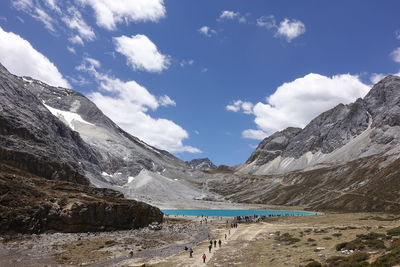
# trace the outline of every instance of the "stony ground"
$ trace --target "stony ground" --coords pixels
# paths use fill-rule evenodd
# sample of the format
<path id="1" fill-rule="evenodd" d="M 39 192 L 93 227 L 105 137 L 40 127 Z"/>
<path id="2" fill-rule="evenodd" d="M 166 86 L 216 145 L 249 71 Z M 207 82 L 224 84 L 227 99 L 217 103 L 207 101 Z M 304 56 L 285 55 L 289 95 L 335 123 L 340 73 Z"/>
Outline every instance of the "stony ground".
<path id="1" fill-rule="evenodd" d="M 86 233 L 72 234 L 61 233 L 34 235 L 23 235 L 16 237 L 1 236 L 0 241 L 0 266 L 26 267 L 31 266 L 77 266 L 81 265 L 98 266 L 127 266 L 122 263 L 129 259 L 135 259 L 141 262 L 145 262 L 155 258 L 164 258 L 177 253 L 183 250 L 184 246 L 192 246 L 208 238 L 209 232 L 207 227 L 192 220 L 169 218 L 161 230 L 156 231 L 145 228 L 137 230 L 94 233 Z"/>
<path id="2" fill-rule="evenodd" d="M 147 228 L 139 230 L 110 232 L 106 233 L 72 234 L 50 234 L 23 236 L 11 239 L 3 236 L 0 243 L 0 266 L 77 266 L 81 265 L 94 266 L 150 266 L 158 267 L 179 266 L 304 266 L 313 260 L 325 263 L 328 258 L 334 256 L 347 256 L 348 251 L 342 252 L 335 249 L 337 244 L 354 240 L 357 235 L 372 233 L 384 233 L 389 229 L 400 226 L 399 216 L 386 214 L 360 213 L 347 213 L 345 214 L 330 214 L 314 216 L 289 217 L 273 218 L 261 223 L 242 224 L 236 229 L 230 227 L 230 221 L 226 225 L 226 219 L 220 218 L 209 218 L 207 224 L 199 218 L 168 218 L 162 230 L 154 231 Z M 370 262 L 385 253 L 384 249 L 370 249 L 366 251 L 370 256 Z M 211 253 L 208 252 L 209 239 L 222 240 L 222 247 L 213 248 Z M 189 253 L 182 249 L 186 246 L 194 249 L 193 259 L 189 257 Z M 201 261 L 203 253 L 207 256 L 206 264 Z M 390 240 L 384 240 L 386 247 L 390 246 Z"/>

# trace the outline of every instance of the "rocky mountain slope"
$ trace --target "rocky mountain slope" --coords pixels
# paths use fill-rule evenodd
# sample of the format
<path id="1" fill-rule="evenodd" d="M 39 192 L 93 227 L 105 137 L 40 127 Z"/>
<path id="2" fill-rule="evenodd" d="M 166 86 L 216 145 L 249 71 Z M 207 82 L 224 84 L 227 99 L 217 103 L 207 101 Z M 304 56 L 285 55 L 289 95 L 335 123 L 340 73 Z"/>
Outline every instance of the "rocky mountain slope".
<path id="1" fill-rule="evenodd" d="M 2 231 L 8 231 L 12 228 L 17 231 L 32 231 L 59 230 L 63 227 L 66 231 L 76 229 L 84 230 L 118 229 L 133 226 L 142 226 L 154 219 L 158 221 L 162 221 L 162 214 L 158 209 L 143 203 L 124 200 L 121 194 L 112 190 L 104 191 L 88 187 L 91 181 L 102 178 L 99 168 L 106 161 L 103 154 L 85 142 L 78 133 L 72 130 L 50 112 L 32 91 L 29 85 L 34 83 L 11 74 L 0 64 L 0 163 L 7 167 L 7 174 L 1 172 L 0 187 L 1 215 L 0 222 Z M 66 209 L 58 202 L 57 197 L 67 198 Z M 50 215 L 58 222 L 58 226 L 49 220 L 44 222 Z M 42 191 L 47 184 L 51 185 L 51 193 Z M 74 194 L 65 194 L 70 188 L 74 188 Z M 125 212 L 131 214 L 122 216 Z M 17 176 L 18 171 L 23 174 Z M 74 228 L 71 224 L 77 224 Z M 54 204 L 51 199 L 55 199 Z"/>
<path id="2" fill-rule="evenodd" d="M 314 169 L 342 164 L 356 159 L 383 153 L 396 154 L 400 152 L 399 146 L 400 142 L 400 92 L 399 87 L 400 77 L 394 76 L 389 76 L 374 86 L 364 98 L 348 105 L 341 104 L 328 111 L 323 113 L 310 122 L 304 129 L 289 128 L 274 134 L 263 141 L 260 144 L 244 165 L 238 168 L 238 172 L 261 175 L 274 173 L 278 174 L 292 171 Z"/>
<path id="3" fill-rule="evenodd" d="M 0 119 L 4 118 L 3 137 L 0 149 L 8 149 L 7 153 L 2 154 L 5 160 L 12 157 L 14 164 L 25 164 L 28 171 L 33 171 L 28 168 L 37 168 L 41 171 L 32 173 L 45 177 L 76 177 L 86 184 L 90 183 L 97 187 L 114 189 L 123 193 L 126 197 L 147 202 L 164 207 L 170 207 L 185 200 L 190 201 L 203 198 L 212 199 L 219 198 L 216 194 L 203 190 L 204 181 L 196 179 L 198 170 L 190 168 L 187 164 L 166 151 L 160 150 L 149 145 L 124 131 L 101 112 L 94 103 L 80 93 L 70 89 L 50 86 L 40 81 L 27 77 L 18 77 L 10 74 L 2 65 L 0 71 L 1 93 L 5 104 L 0 106 L 5 112 Z M 29 136 L 23 134 L 17 138 L 13 134 L 21 129 L 27 128 L 32 129 Z M 56 173 L 49 168 L 49 163 L 63 165 L 62 172 L 58 168 Z M 40 167 L 39 159 L 44 161 L 46 167 Z M 41 140 L 37 142 L 28 142 L 29 138 Z M 40 157 L 26 158 L 28 155 L 40 155 Z M 10 133 L 6 133 L 7 125 L 11 128 Z M 23 158 L 17 155 L 24 150 Z"/>
<path id="4" fill-rule="evenodd" d="M 315 118 L 304 129 L 288 128 L 264 139 L 246 162 L 226 172 L 215 172 L 208 182 L 208 188 L 232 200 L 255 203 L 264 203 L 282 205 L 302 205 L 320 209 L 387 211 L 400 211 L 400 137 L 400 77 L 388 76 L 373 87 L 365 97 L 349 105 L 341 104 Z"/>

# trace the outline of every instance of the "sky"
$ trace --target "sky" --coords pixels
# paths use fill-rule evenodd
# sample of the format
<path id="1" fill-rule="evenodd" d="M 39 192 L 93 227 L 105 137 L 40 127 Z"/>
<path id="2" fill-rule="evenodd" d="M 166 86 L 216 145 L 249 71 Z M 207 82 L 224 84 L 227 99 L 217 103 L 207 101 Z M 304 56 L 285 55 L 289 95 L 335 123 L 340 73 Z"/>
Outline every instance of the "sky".
<path id="1" fill-rule="evenodd" d="M 348 104 L 365 95 L 373 84 L 389 74 L 399 74 L 400 65 L 400 2 L 395 0 L 378 1 L 352 0 L 323 1 L 315 0 L 280 1 L 252 0 L 112 0 L 1 0 L 0 5 L 0 62 L 14 74 L 34 77 L 51 85 L 72 88 L 84 94 L 123 129 L 156 147 L 167 150 L 184 160 L 207 157 L 217 164 L 235 165 L 244 162 L 262 139 L 289 126 L 303 127 L 316 116 L 340 103 Z"/>

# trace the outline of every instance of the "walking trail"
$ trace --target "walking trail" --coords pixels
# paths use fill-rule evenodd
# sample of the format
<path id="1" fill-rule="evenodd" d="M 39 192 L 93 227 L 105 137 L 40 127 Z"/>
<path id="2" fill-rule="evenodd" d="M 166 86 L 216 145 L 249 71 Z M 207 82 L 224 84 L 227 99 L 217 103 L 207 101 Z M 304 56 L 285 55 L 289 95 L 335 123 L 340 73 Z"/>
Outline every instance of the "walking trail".
<path id="1" fill-rule="evenodd" d="M 213 247 L 211 253 L 209 253 L 208 245 L 210 244 L 208 240 L 204 241 L 193 248 L 193 258 L 189 258 L 189 252 L 184 251 L 176 255 L 172 256 L 168 258 L 164 261 L 163 261 L 150 266 L 162 267 L 167 266 L 178 266 L 176 267 L 191 266 L 195 267 L 202 266 L 206 266 L 207 264 L 213 256 L 213 255 L 217 253 L 219 249 L 218 240 L 222 240 L 222 247 L 227 246 L 231 240 L 235 240 L 238 230 L 242 226 L 240 225 L 236 228 L 230 228 L 230 221 L 227 229 L 224 224 L 219 224 L 217 229 L 213 229 L 213 240 L 217 240 L 217 247 L 215 248 Z M 202 256 L 204 252 L 207 256 L 206 263 L 203 263 L 203 259 Z M 225 234 L 227 234 L 227 238 L 225 241 Z M 230 229 L 230 234 L 228 233 Z"/>

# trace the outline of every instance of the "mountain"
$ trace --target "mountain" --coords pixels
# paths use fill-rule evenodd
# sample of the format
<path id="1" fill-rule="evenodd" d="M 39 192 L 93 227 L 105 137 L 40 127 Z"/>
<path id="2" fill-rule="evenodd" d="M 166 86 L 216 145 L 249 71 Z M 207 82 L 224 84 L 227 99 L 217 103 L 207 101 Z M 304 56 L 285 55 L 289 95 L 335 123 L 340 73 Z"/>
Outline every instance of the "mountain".
<path id="1" fill-rule="evenodd" d="M 171 207 L 176 204 L 187 203 L 201 199 L 215 199 L 220 197 L 203 189 L 205 178 L 196 179 L 198 170 L 189 168 L 187 164 L 166 151 L 151 146 L 124 131 L 98 109 L 96 105 L 83 95 L 71 89 L 50 86 L 40 81 L 27 77 L 18 77 L 11 74 L 2 66 L 0 80 L 4 85 L 3 92 L 9 99 L 10 106 L 1 105 L 3 109 L 7 109 L 8 114 L 4 121 L 4 125 L 9 124 L 13 126 L 15 132 L 18 124 L 23 128 L 38 129 L 29 133 L 34 138 L 40 138 L 40 142 L 25 147 L 25 155 L 41 155 L 41 157 L 26 158 L 26 166 L 34 167 L 39 165 L 32 160 L 42 159 L 47 163 L 64 165 L 63 171 L 68 173 L 62 177 L 71 177 L 70 172 L 75 172 L 75 176 L 80 178 L 82 183 L 89 184 L 102 188 L 110 188 L 123 193 L 125 197 L 142 201 L 162 207 Z M 7 135 L 0 147 L 9 149 L 8 158 L 11 153 L 15 154 L 22 150 L 18 147 L 25 143 L 28 136 L 24 135 L 13 143 Z M 35 174 L 47 177 L 64 175 L 58 170 L 57 174 L 43 174 L 51 171 L 47 168 L 40 168 L 41 172 Z M 24 159 L 19 159 L 14 161 L 23 164 Z M 48 138 L 49 133 L 54 139 Z M 22 120 L 21 115 L 26 115 Z"/>
<path id="2" fill-rule="evenodd" d="M 143 226 L 154 221 L 162 221 L 162 214 L 159 209 L 143 203 L 132 200 L 125 200 L 122 194 L 112 190 L 89 187 L 97 181 L 106 181 L 102 176 L 102 170 L 107 170 L 113 164 L 103 151 L 85 142 L 78 133 L 74 131 L 49 111 L 42 99 L 37 96 L 39 89 L 48 86 L 40 82 L 15 76 L 8 72 L 4 67 L 0 65 L 0 198 L 0 231 L 39 232 L 51 230 L 78 231 L 116 229 L 124 229 Z M 74 95 L 73 91 L 59 88 L 59 95 L 54 94 L 57 100 L 61 95 L 67 97 Z M 75 118 L 71 120 L 72 126 L 85 127 L 87 123 Z M 168 159 L 175 160 L 172 156 L 167 155 Z M 66 116 L 66 120 L 71 119 Z"/>
<path id="3" fill-rule="evenodd" d="M 389 76 L 374 86 L 366 96 L 349 105 L 340 104 L 328 111 L 323 113 L 314 119 L 303 129 L 289 128 L 275 134 L 263 140 L 244 165 L 239 168 L 239 172 L 262 175 L 275 173 L 276 174 L 299 170 L 305 170 L 332 166 L 344 163 L 360 158 L 384 153 L 391 154 L 399 153 L 400 136 L 399 132 L 400 120 L 400 92 L 399 88 L 400 78 L 396 76 Z"/>
<path id="4" fill-rule="evenodd" d="M 291 128 L 275 133 L 263 140 L 245 163 L 234 167 L 230 172 L 217 172 L 208 180 L 208 188 L 230 200 L 254 203 L 263 203 L 281 205 L 301 205 L 321 209 L 349 210 L 356 211 L 400 211 L 400 155 L 400 77 L 388 76 L 374 86 L 363 99 L 357 99 L 354 103 L 347 105 L 340 104 L 316 117 L 303 129 Z"/>
<path id="5" fill-rule="evenodd" d="M 216 167 L 210 159 L 206 158 L 200 158 L 198 159 L 192 159 L 191 161 L 187 162 L 186 162 L 192 169 L 201 170 L 214 168 Z"/>

